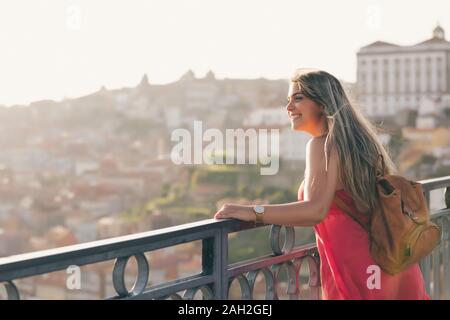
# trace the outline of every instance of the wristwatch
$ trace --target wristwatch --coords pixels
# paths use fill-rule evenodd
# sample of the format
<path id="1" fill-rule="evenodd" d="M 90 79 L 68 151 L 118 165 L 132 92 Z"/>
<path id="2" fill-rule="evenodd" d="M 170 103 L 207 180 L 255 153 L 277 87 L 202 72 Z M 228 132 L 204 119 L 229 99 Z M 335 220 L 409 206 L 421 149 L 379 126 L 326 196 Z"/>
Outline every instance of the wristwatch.
<path id="1" fill-rule="evenodd" d="M 252 207 L 255 213 L 256 217 L 255 223 L 263 223 L 263 216 L 265 212 L 265 210 L 264 206 L 260 205 L 256 205 Z"/>

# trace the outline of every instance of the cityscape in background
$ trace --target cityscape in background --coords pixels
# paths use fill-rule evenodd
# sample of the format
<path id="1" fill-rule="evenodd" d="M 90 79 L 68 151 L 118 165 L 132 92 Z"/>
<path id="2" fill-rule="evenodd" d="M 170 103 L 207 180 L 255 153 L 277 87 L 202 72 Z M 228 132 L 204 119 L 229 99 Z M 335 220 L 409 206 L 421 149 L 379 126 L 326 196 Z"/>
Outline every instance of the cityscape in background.
<path id="1" fill-rule="evenodd" d="M 115 89 L 101 87 L 97 92 L 81 97 L 59 101 L 43 100 L 26 105 L 0 106 L 0 257 L 64 246 L 157 229 L 210 218 L 224 202 L 249 203 L 279 203 L 296 201 L 298 188 L 303 178 L 306 142 L 311 138 L 307 133 L 292 131 L 285 107 L 289 80 L 247 79 L 218 79 L 212 70 L 201 78 L 189 70 L 176 81 L 166 84 L 152 84 L 150 75 L 145 74 L 135 87 Z M 390 153 L 401 174 L 413 180 L 450 175 L 450 42 L 445 39 L 445 29 L 438 25 L 430 29 L 430 38 L 410 47 L 380 41 L 364 46 L 357 52 L 357 83 L 341 82 L 356 105 L 380 130 L 379 137 Z M 201 120 L 204 128 L 216 128 L 222 131 L 231 128 L 278 129 L 280 133 L 280 171 L 274 176 L 260 176 L 257 165 L 175 165 L 169 155 L 174 144 L 170 133 L 177 128 L 193 129 L 194 120 Z M 65 289 L 65 273 L 58 273 L 19 280 L 18 284 L 25 298 L 79 299 L 105 297 L 114 292 L 109 274 L 113 264 L 103 263 L 83 268 L 83 291 L 69 291 Z M 152 265 L 151 281 L 157 283 L 192 274 L 201 268 L 201 252 L 198 245 L 189 243 L 149 254 Z M 232 251 L 234 259 L 260 254 L 265 248 L 253 252 L 242 246 Z M 314 237 L 310 228 L 303 228 L 300 243 L 310 242 Z M 249 236 L 248 247 L 255 247 Z"/>

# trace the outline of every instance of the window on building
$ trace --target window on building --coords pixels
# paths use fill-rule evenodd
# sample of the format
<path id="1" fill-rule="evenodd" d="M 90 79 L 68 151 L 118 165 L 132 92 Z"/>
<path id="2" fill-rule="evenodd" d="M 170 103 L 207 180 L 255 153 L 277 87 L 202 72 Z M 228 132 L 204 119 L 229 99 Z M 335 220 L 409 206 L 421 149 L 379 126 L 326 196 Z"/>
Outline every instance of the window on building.
<path id="1" fill-rule="evenodd" d="M 410 93 L 410 59 L 407 58 L 405 61 L 405 80 L 404 78 L 405 86 L 405 91 L 406 93 Z"/>
<path id="2" fill-rule="evenodd" d="M 443 91 L 445 90 L 444 85 L 444 79 L 442 79 L 442 68 L 443 70 L 442 62 L 442 58 L 440 57 L 438 57 L 436 62 L 437 80 L 437 91 Z"/>
<path id="3" fill-rule="evenodd" d="M 385 59 L 383 61 L 383 91 L 384 93 L 388 93 L 389 89 L 389 72 L 388 74 L 389 68 L 388 61 L 389 60 Z"/>
<path id="4" fill-rule="evenodd" d="M 360 80 L 358 85 L 359 89 L 360 92 L 362 93 L 366 93 L 366 73 L 364 72 L 360 72 Z"/>
<path id="5" fill-rule="evenodd" d="M 378 91 L 377 83 L 378 79 L 378 61 L 376 60 L 372 60 L 372 92 L 376 94 Z"/>
<path id="6" fill-rule="evenodd" d="M 397 59 L 395 59 L 394 69 L 395 79 L 395 90 L 398 94 L 400 91 L 400 61 L 397 57 Z"/>
<path id="7" fill-rule="evenodd" d="M 416 85 L 416 92 L 421 92 L 421 62 L 420 58 L 416 58 L 415 63 L 416 77 L 415 81 Z"/>
<path id="8" fill-rule="evenodd" d="M 427 92 L 431 92 L 431 80 L 432 82 L 431 75 L 431 59 L 432 58 L 428 57 L 426 59 L 426 84 Z"/>

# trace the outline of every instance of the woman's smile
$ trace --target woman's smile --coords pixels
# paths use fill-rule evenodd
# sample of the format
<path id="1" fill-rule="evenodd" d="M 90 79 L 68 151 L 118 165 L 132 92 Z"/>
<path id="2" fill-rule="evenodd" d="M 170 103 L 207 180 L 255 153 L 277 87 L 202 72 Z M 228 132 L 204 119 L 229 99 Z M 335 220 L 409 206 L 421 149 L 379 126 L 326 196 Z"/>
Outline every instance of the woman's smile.
<path id="1" fill-rule="evenodd" d="M 289 114 L 289 116 L 291 120 L 291 121 L 300 120 L 302 118 L 302 114 Z"/>

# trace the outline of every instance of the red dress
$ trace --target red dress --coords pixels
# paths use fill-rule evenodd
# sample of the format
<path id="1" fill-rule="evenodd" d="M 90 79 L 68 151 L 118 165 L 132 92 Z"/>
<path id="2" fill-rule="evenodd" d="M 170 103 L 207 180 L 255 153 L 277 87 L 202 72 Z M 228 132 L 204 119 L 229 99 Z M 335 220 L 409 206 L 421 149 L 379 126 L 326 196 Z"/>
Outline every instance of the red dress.
<path id="1" fill-rule="evenodd" d="M 423 278 L 419 264 L 415 264 L 399 274 L 391 275 L 379 268 L 370 253 L 368 233 L 355 221 L 332 202 L 326 218 L 313 227 L 315 232 L 318 251 L 321 262 L 320 271 L 322 290 L 322 299 L 343 300 L 367 300 L 371 299 L 384 300 L 429 300 L 430 298 L 426 291 Z M 353 200 L 344 190 L 340 189 L 336 191 L 346 203 L 356 209 Z M 303 200 L 303 188 L 300 187 L 298 196 L 299 200 Z"/>

